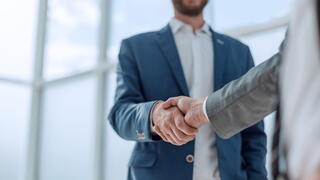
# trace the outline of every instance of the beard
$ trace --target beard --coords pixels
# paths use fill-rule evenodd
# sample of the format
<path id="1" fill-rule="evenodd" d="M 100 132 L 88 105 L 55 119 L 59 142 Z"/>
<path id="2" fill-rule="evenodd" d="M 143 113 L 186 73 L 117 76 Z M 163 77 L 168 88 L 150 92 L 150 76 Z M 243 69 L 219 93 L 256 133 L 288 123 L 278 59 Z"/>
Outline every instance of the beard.
<path id="1" fill-rule="evenodd" d="M 204 8 L 208 2 L 208 0 L 202 0 L 200 4 L 201 5 L 193 6 L 189 6 L 184 3 L 184 0 L 172 0 L 174 7 L 177 11 L 184 15 L 189 16 L 196 16 L 200 15 L 203 11 Z"/>

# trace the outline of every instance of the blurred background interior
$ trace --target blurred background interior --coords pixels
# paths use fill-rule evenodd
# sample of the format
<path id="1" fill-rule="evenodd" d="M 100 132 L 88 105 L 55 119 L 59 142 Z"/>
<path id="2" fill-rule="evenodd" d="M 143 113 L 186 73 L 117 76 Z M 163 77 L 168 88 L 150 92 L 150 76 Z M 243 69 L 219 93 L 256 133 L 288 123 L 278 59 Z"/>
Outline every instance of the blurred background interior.
<path id="1" fill-rule="evenodd" d="M 143 31 L 157 30 L 166 25 L 173 15 L 173 8 L 170 0 L 27 0 L 0 1 L 0 167 L 0 180 L 126 180 L 127 164 L 133 144 L 119 138 L 110 127 L 106 118 L 113 101 L 115 86 L 115 69 L 120 42 L 124 38 Z M 288 21 L 288 14 L 292 0 L 211 0 L 206 8 L 205 15 L 207 21 L 216 31 L 228 34 L 239 39 L 250 46 L 256 63 L 260 63 L 275 53 L 283 38 Z M 270 153 L 270 148 L 272 129 L 272 115 L 265 121 L 268 138 L 268 147 Z M 269 170 L 269 155 L 267 165 Z"/>

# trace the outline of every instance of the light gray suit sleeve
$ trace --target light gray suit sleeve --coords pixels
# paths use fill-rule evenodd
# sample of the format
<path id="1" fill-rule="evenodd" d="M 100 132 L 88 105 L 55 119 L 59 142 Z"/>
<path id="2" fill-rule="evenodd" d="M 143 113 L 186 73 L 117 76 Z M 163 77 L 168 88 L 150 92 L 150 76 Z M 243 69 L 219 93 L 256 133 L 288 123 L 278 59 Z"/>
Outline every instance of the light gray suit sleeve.
<path id="1" fill-rule="evenodd" d="M 240 78 L 231 82 L 219 90 L 209 96 L 206 102 L 206 111 L 209 119 L 216 133 L 223 138 L 228 138 L 255 124 L 267 115 L 276 110 L 279 103 L 278 84 L 280 64 L 282 57 L 282 47 L 281 50 L 275 55 L 260 65 L 253 68 Z"/>

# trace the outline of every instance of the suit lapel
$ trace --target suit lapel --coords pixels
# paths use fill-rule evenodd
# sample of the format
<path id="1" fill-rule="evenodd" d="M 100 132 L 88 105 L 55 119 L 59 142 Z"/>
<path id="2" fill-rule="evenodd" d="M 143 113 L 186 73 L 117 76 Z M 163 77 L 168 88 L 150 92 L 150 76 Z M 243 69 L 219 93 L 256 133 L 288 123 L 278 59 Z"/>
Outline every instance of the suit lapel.
<path id="1" fill-rule="evenodd" d="M 227 48 L 223 37 L 219 34 L 210 29 L 213 35 L 214 51 L 214 91 L 216 91 L 221 88 L 223 87 L 224 78 L 226 74 L 226 70 L 227 54 Z"/>
<path id="2" fill-rule="evenodd" d="M 161 30 L 158 34 L 157 41 L 164 56 L 165 56 L 168 63 L 175 79 L 180 89 L 185 96 L 189 96 L 189 93 L 187 85 L 181 63 L 178 53 L 176 45 L 171 29 L 169 25 L 166 26 L 166 27 Z"/>
<path id="3" fill-rule="evenodd" d="M 189 96 L 189 92 L 186 81 L 184 75 L 180 59 L 170 26 L 168 25 L 160 31 L 159 31 L 158 35 L 156 39 L 164 56 L 165 56 L 172 73 L 180 89 L 184 95 Z M 228 56 L 227 49 L 223 36 L 217 33 L 210 29 L 213 35 L 214 53 L 214 91 L 215 91 L 223 87 L 224 83 L 224 78 L 226 74 L 227 69 L 227 60 Z"/>

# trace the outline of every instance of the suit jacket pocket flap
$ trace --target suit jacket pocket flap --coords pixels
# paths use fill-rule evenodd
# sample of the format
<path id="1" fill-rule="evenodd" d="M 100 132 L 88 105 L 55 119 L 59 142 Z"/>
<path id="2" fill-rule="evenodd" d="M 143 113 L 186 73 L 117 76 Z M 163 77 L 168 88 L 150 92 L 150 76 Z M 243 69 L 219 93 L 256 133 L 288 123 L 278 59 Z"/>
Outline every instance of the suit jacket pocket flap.
<path id="1" fill-rule="evenodd" d="M 132 155 L 129 162 L 129 166 L 132 167 L 152 167 L 155 163 L 157 159 L 157 157 L 156 153 L 146 152 L 140 152 L 134 151 Z"/>

